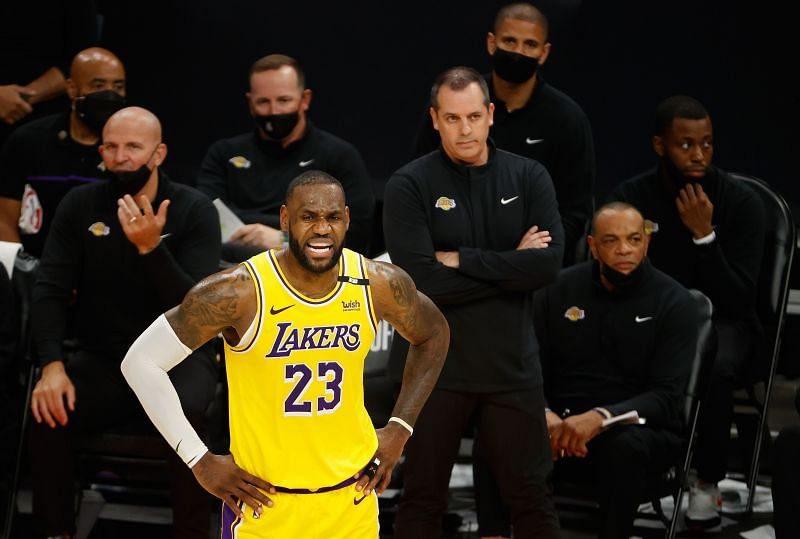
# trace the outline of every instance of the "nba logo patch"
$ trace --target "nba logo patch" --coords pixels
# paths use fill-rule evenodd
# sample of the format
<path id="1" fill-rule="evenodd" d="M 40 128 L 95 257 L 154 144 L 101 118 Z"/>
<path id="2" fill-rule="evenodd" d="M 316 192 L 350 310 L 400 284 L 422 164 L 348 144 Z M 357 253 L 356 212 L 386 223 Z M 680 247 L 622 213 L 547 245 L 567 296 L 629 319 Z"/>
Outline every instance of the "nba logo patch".
<path id="1" fill-rule="evenodd" d="M 585 318 L 585 311 L 576 306 L 572 306 L 564 312 L 564 317 L 573 322 L 576 322 Z"/>
<path id="2" fill-rule="evenodd" d="M 442 196 L 438 198 L 435 204 L 435 207 L 444 211 L 448 211 L 456 207 L 456 203 L 454 199 Z"/>

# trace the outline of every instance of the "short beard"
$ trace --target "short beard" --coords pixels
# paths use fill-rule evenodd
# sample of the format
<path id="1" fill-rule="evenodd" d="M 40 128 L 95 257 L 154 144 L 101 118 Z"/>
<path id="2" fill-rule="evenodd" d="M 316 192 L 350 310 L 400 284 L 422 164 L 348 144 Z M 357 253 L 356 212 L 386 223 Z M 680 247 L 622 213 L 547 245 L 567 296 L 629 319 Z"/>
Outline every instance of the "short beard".
<path id="1" fill-rule="evenodd" d="M 343 249 L 343 245 L 335 246 L 334 244 L 334 252 L 329 262 L 322 266 L 314 266 L 301 247 L 298 241 L 292 236 L 291 231 L 288 234 L 288 239 L 289 249 L 302 267 L 312 273 L 321 274 L 326 272 L 333 268 L 337 265 Z"/>

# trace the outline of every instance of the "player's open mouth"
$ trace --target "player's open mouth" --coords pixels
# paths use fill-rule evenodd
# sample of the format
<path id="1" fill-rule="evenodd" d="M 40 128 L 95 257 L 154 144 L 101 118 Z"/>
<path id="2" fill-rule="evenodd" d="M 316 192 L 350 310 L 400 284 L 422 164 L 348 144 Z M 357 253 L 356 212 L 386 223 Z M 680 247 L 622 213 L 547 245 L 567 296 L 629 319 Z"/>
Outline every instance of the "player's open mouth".
<path id="1" fill-rule="evenodd" d="M 333 244 L 314 242 L 307 242 L 306 247 L 307 251 L 313 256 L 317 256 L 322 257 L 330 255 L 333 251 Z"/>

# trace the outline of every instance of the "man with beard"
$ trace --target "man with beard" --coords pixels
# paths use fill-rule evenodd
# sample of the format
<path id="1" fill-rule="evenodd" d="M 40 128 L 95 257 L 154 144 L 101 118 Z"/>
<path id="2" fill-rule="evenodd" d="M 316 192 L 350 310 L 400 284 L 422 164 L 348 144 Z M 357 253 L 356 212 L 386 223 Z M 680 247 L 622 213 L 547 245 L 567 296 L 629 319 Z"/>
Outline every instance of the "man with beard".
<path id="1" fill-rule="evenodd" d="M 106 123 L 100 149 L 109 181 L 78 187 L 67 194 L 59 206 L 45 247 L 33 292 L 32 327 L 35 352 L 41 365 L 41 376 L 32 392 L 31 407 L 35 422 L 31 428 L 29 448 L 33 478 L 33 520 L 42 535 L 68 537 L 74 534 L 74 473 L 72 441 L 76 434 L 98 432 L 144 419 L 141 409 L 119 372 L 119 365 L 129 346 L 160 312 L 178 303 L 195 283 L 217 269 L 220 251 L 220 236 L 216 210 L 206 197 L 192 188 L 171 181 L 160 168 L 166 157 L 159 120 L 147 110 L 134 107 L 118 110 Z M 173 537 L 188 538 L 208 537 L 211 498 L 197 486 L 183 463 L 176 457 L 168 461 L 173 497 Z M 204 350 L 171 374 L 179 390 L 181 404 L 196 425 L 202 429 L 206 411 L 214 395 L 218 373 L 211 350 Z M 78 351 L 66 356 L 63 346 L 69 305 L 74 302 L 70 320 Z"/>
<path id="2" fill-rule="evenodd" d="M 648 253 L 654 265 L 688 288 L 696 288 L 708 296 L 714 305 L 714 322 L 719 338 L 718 350 L 700 418 L 698 445 L 695 455 L 699 481 L 691 488 L 687 521 L 690 527 L 706 529 L 720 525 L 721 498 L 716 483 L 725 477 L 735 379 L 745 361 L 752 354 L 759 325 L 755 313 L 757 283 L 764 245 L 765 219 L 763 206 L 757 194 L 712 165 L 713 135 L 711 118 L 703 105 L 692 97 L 677 95 L 664 100 L 657 106 L 653 148 L 659 159 L 657 167 L 619 185 L 609 198 L 633 204 L 652 223 L 654 236 Z"/>
<path id="3" fill-rule="evenodd" d="M 290 182 L 280 212 L 280 228 L 288 234 L 288 248 L 260 253 L 241 264 L 205 279 L 189 292 L 181 305 L 160 316 L 130 348 L 121 369 L 155 425 L 207 490 L 223 500 L 222 537 L 285 538 L 289 537 L 378 538 L 377 495 L 386 488 L 420 411 L 438 378 L 449 343 L 449 329 L 443 316 L 428 298 L 417 292 L 410 277 L 396 266 L 369 260 L 343 246 L 350 216 L 341 183 L 323 171 L 307 171 Z M 224 338 L 230 401 L 231 455 L 219 456 L 209 453 L 182 413 L 167 373 L 192 351 L 222 331 Z M 404 375 L 405 383 L 387 425 L 376 432 L 363 404 L 363 365 L 380 319 L 384 319 L 411 343 Z"/>
<path id="4" fill-rule="evenodd" d="M 219 198 L 245 223 L 223 246 L 223 258 L 237 263 L 265 249 L 282 247 L 284 241 L 279 224 L 279 212 L 287 186 L 294 177 L 308 169 L 322 170 L 339 179 L 344 187 L 351 213 L 352 225 L 347 234 L 346 247 L 366 253 L 370 239 L 374 197 L 366 168 L 357 149 L 349 143 L 313 125 L 307 115 L 312 97 L 312 91 L 305 87 L 305 76 L 297 61 L 289 56 L 274 54 L 260 59 L 251 66 L 247 101 L 255 126 L 251 132 L 215 142 L 209 149 L 203 161 L 196 186 L 212 199 Z"/>
<path id="5" fill-rule="evenodd" d="M 103 127 L 108 118 L 125 105 L 125 71 L 119 59 L 110 51 L 100 48 L 89 48 L 78 53 L 73 60 L 66 84 L 67 93 L 71 103 L 71 110 L 36 120 L 15 130 L 4 145 L 0 154 L 0 241 L 22 242 L 25 251 L 40 258 L 58 204 L 67 192 L 75 186 L 102 181 L 101 158 L 97 151 Z"/>
<path id="6" fill-rule="evenodd" d="M 552 46 L 548 39 L 548 21 L 545 15 L 530 3 L 516 3 L 501 8 L 496 16 L 493 29 L 486 37 L 486 47 L 491 58 L 492 72 L 485 75 L 490 91 L 490 97 L 495 106 L 494 121 L 490 134 L 498 148 L 539 161 L 549 172 L 554 185 L 565 236 L 564 267 L 574 263 L 576 250 L 585 246 L 579 244 L 592 213 L 594 183 L 596 172 L 594 149 L 591 128 L 587 117 L 579 105 L 568 96 L 544 81 L 540 69 L 548 59 Z M 436 149 L 441 139 L 427 115 L 417 139 L 417 154 L 421 155 Z"/>

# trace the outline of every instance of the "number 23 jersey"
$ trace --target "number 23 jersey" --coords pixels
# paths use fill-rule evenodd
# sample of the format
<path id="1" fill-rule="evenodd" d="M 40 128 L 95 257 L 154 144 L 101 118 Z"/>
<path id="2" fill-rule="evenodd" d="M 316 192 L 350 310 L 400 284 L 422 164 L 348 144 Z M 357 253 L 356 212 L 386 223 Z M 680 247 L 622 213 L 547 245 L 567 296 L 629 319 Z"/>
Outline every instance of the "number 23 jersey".
<path id="1" fill-rule="evenodd" d="M 354 475 L 371 459 L 378 446 L 375 430 L 364 406 L 363 371 L 364 361 L 375 335 L 377 325 L 363 256 L 344 248 L 339 263 L 339 279 L 334 289 L 322 298 L 308 298 L 292 287 L 280 268 L 274 250 L 259 254 L 244 263 L 255 285 L 257 301 L 257 311 L 254 323 L 237 347 L 225 343 L 226 366 L 229 389 L 231 451 L 239 467 L 275 485 L 288 488 L 313 489 L 335 485 Z"/>

